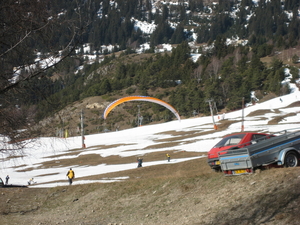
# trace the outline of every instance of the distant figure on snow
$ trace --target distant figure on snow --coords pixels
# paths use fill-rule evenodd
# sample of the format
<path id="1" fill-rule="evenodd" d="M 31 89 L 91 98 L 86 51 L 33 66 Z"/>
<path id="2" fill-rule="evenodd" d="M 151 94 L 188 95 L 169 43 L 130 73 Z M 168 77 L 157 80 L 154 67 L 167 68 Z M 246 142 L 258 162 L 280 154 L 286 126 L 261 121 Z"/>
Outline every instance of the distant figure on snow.
<path id="1" fill-rule="evenodd" d="M 28 185 L 30 185 L 36 183 L 34 180 L 34 178 L 32 178 L 28 181 Z"/>
<path id="2" fill-rule="evenodd" d="M 142 165 L 143 159 L 139 157 L 137 160 L 138 164 L 139 165 L 136 167 L 139 167 L 137 168 L 142 167 Z"/>
<path id="3" fill-rule="evenodd" d="M 68 177 L 69 183 L 71 185 L 73 180 L 75 176 L 75 174 L 73 170 L 72 169 L 71 167 L 66 176 Z"/>
<path id="4" fill-rule="evenodd" d="M 10 177 L 9 176 L 8 174 L 6 177 L 6 180 L 5 185 L 8 185 L 8 181 Z"/>
<path id="5" fill-rule="evenodd" d="M 166 155 L 168 162 L 170 162 L 170 156 L 171 155 L 167 154 Z"/>

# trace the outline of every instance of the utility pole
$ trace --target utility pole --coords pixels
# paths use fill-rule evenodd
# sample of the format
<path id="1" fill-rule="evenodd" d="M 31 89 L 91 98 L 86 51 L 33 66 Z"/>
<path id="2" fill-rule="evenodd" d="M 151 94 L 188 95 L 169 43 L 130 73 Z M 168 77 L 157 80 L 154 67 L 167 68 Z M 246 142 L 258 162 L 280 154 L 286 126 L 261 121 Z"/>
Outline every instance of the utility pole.
<path id="1" fill-rule="evenodd" d="M 82 148 L 86 148 L 84 141 L 85 140 L 84 135 L 84 129 L 83 114 L 83 110 L 81 110 L 81 130 L 82 144 Z"/>
<path id="2" fill-rule="evenodd" d="M 242 121 L 241 130 L 243 133 L 244 129 L 244 96 L 242 99 Z"/>
<path id="3" fill-rule="evenodd" d="M 213 99 L 210 99 L 205 101 L 209 103 L 209 105 L 211 114 L 213 122 L 214 128 L 216 131 L 217 129 L 217 125 L 215 123 L 214 117 L 213 113 L 212 104 Z"/>

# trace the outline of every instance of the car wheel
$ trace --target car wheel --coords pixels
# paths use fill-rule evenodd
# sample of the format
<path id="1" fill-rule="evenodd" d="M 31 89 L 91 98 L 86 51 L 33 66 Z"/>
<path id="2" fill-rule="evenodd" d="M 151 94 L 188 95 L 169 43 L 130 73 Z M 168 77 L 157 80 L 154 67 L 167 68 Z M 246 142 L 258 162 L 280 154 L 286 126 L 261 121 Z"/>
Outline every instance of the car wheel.
<path id="1" fill-rule="evenodd" d="M 298 166 L 298 159 L 297 155 L 293 152 L 291 152 L 287 154 L 285 158 L 285 167 L 294 167 Z"/>

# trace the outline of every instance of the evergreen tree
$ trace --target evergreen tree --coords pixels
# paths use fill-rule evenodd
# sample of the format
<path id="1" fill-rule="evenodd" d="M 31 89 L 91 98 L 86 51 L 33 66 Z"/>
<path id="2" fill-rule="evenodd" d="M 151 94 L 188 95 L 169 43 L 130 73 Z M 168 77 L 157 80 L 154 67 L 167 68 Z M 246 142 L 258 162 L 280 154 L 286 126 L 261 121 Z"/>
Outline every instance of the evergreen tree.
<path id="1" fill-rule="evenodd" d="M 175 48 L 172 49 L 171 60 L 173 64 L 177 66 L 184 63 L 189 57 L 190 52 L 190 48 L 188 44 L 188 42 L 184 41 L 183 43 L 179 45 Z"/>
<path id="2" fill-rule="evenodd" d="M 106 94 L 111 92 L 112 90 L 110 83 L 108 79 L 104 79 L 101 83 L 99 93 L 101 95 Z"/>
<path id="3" fill-rule="evenodd" d="M 299 8 L 300 3 L 299 2 L 298 0 L 285 0 L 284 3 L 284 8 L 287 10 L 293 10 L 297 8 Z"/>
<path id="4" fill-rule="evenodd" d="M 171 38 L 171 44 L 178 44 L 182 43 L 185 39 L 184 32 L 184 28 L 181 22 L 176 28 Z"/>
<path id="5" fill-rule="evenodd" d="M 155 46 L 159 44 L 166 43 L 168 43 L 168 41 L 171 37 L 173 33 L 173 29 L 171 28 L 167 22 L 163 22 L 159 24 L 158 25 L 155 30 L 151 36 L 150 41 L 151 46 Z"/>

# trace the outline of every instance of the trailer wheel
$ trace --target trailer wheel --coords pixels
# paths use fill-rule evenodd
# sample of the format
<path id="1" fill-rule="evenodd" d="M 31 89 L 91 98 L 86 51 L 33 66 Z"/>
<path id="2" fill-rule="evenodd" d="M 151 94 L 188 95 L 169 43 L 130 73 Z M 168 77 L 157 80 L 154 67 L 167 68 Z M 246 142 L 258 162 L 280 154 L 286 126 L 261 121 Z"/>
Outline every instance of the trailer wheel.
<path id="1" fill-rule="evenodd" d="M 291 152 L 286 155 L 284 163 L 285 167 L 294 167 L 298 166 L 298 156 L 295 154 L 297 153 Z"/>
<path id="2" fill-rule="evenodd" d="M 213 170 L 216 172 L 222 172 L 221 168 L 214 168 Z"/>

